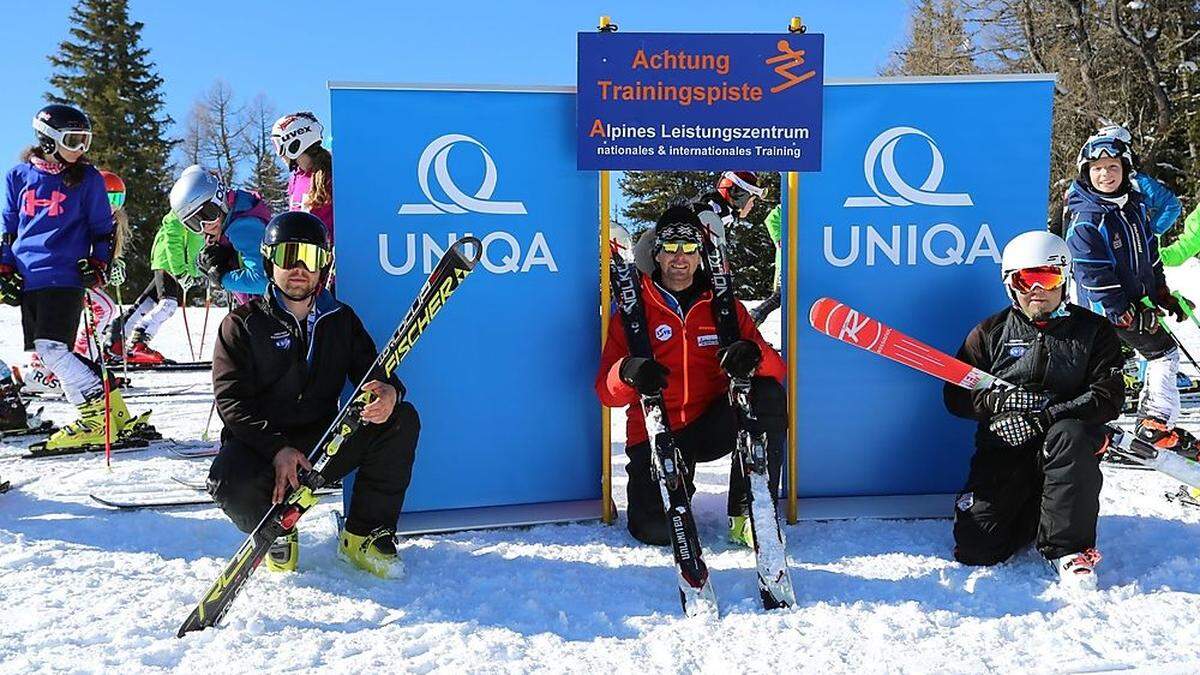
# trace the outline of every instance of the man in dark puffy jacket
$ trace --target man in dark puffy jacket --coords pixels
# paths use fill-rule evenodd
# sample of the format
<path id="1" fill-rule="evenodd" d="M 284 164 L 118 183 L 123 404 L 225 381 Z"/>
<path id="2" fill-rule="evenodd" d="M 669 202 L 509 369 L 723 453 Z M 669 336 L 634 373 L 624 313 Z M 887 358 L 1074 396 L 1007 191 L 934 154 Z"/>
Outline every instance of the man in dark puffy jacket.
<path id="1" fill-rule="evenodd" d="M 1148 222 L 1142 194 L 1131 188 L 1131 154 L 1122 140 L 1112 137 L 1094 136 L 1081 148 L 1077 161 L 1079 174 L 1067 192 L 1067 209 L 1070 216 L 1066 237 L 1074 261 L 1073 270 L 1079 304 L 1107 318 L 1117 329 L 1120 339 L 1147 360 L 1145 383 L 1139 405 L 1138 437 L 1163 449 L 1177 449 L 1182 442 L 1193 443 L 1193 436 L 1174 427 L 1181 408 L 1177 383 L 1179 352 L 1175 339 L 1159 324 L 1164 310 L 1180 321 L 1187 319 L 1183 307 L 1167 286 L 1156 237 Z"/>
<path id="2" fill-rule="evenodd" d="M 1120 343 L 1111 324 L 1103 318 L 1065 301 L 1065 287 L 1071 258 L 1065 242 L 1047 231 L 1027 232 L 1013 239 L 1003 250 L 1002 275 L 1013 305 L 979 323 L 970 333 L 958 353 L 958 358 L 1015 386 L 971 391 L 947 384 L 943 394 L 950 413 L 979 422 L 969 476 L 956 502 L 954 529 L 955 558 L 967 565 L 990 565 L 1000 563 L 1031 542 L 1053 564 L 1064 584 L 1095 589 L 1095 566 L 1101 557 L 1095 547 L 1101 483 L 1100 457 L 1109 444 L 1105 424 L 1118 416 L 1124 397 Z"/>
<path id="3" fill-rule="evenodd" d="M 653 250 L 655 270 L 642 278 L 641 293 L 652 344 L 652 358 L 631 355 L 619 313 L 612 319 L 594 386 L 604 406 L 627 407 L 628 531 L 645 544 L 669 545 L 669 531 L 658 485 L 652 476 L 649 444 L 638 393 L 662 393 L 668 417 L 685 463 L 689 495 L 695 489 L 691 479 L 696 462 L 710 461 L 729 455 L 734 448 L 737 428 L 735 413 L 728 400 L 729 375 L 752 377 L 752 404 L 768 438 L 769 477 L 773 492 L 777 494 L 786 428 L 785 394 L 781 382 L 787 370 L 778 353 L 764 340 L 740 302 L 735 306 L 741 339 L 721 351 L 712 306 L 711 281 L 702 267 L 702 233 L 699 219 L 690 207 L 674 206 L 666 210 L 654 228 Z M 732 464 L 728 503 L 732 540 L 749 545 L 748 496 L 738 462 Z"/>
<path id="4" fill-rule="evenodd" d="M 332 261 L 325 226 L 316 216 L 302 212 L 288 212 L 271 219 L 263 238 L 263 266 L 271 279 L 267 293 L 232 311 L 221 323 L 213 359 L 213 380 L 217 409 L 224 423 L 220 451 L 209 472 L 208 487 L 216 502 L 241 530 L 250 533 L 273 503 L 280 503 L 298 483 L 298 469 L 312 470 L 307 456 L 330 425 L 339 410 L 339 396 L 348 381 L 354 386 L 370 375 L 378 350 L 355 312 L 323 289 Z M 412 404 L 403 401 L 404 387 L 395 376 L 379 376 L 363 385 L 375 398 L 361 410 L 366 425 L 347 438 L 322 471 L 327 482 L 333 482 L 358 469 L 347 519 L 339 538 L 339 555 L 358 567 L 381 577 L 394 577 L 403 572 L 393 537 L 412 471 L 420 422 Z M 276 541 L 267 558 L 268 569 L 282 571 L 296 570 L 299 542 L 294 529 Z"/>

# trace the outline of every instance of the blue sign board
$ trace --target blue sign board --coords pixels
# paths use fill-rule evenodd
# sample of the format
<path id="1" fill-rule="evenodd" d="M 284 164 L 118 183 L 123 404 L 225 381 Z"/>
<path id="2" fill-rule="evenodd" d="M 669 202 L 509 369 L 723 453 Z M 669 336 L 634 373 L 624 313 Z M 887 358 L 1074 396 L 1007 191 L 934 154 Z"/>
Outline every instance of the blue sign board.
<path id="1" fill-rule="evenodd" d="M 406 512 L 596 500 L 600 495 L 600 409 L 591 386 L 599 345 L 597 241 L 594 228 L 598 188 L 594 176 L 575 170 L 573 95 L 568 91 L 463 91 L 332 85 L 332 120 L 337 143 L 335 169 L 338 297 L 353 306 L 379 344 L 392 332 L 441 252 L 456 239 L 469 233 L 483 240 L 483 260 L 419 340 L 398 371 L 422 420 L 416 463 L 405 506 Z"/>
<path id="2" fill-rule="evenodd" d="M 797 34 L 578 33 L 578 82 L 577 140 L 578 168 L 588 170 L 754 170 L 813 171 L 821 169 L 823 68 L 823 34 Z"/>
<path id="3" fill-rule="evenodd" d="M 797 316 L 786 317 L 787 330 L 798 331 L 797 419 L 798 491 L 801 497 L 933 494 L 954 493 L 962 486 L 973 449 L 974 422 L 952 417 L 943 406 L 941 381 L 820 334 L 807 325 L 807 309 L 820 296 L 832 297 L 952 355 L 975 324 L 1010 304 L 1000 282 L 999 258 L 1004 245 L 1017 233 L 1045 228 L 1049 166 L 1053 79 L 1039 76 L 956 81 L 885 82 L 829 86 L 826 91 L 825 155 L 821 173 L 800 176 L 798 262 Z"/>

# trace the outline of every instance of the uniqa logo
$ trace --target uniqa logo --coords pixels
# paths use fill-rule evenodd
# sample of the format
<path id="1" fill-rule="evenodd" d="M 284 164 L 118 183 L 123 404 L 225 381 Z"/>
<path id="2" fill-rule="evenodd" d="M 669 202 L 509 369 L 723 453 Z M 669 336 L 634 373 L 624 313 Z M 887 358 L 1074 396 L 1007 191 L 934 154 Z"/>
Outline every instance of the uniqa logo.
<path id="1" fill-rule="evenodd" d="M 398 214 L 404 216 L 431 216 L 473 214 L 504 215 L 529 215 L 523 202 L 492 200 L 498 181 L 497 166 L 486 146 L 476 139 L 463 134 L 451 133 L 436 137 L 423 151 L 418 162 L 416 178 L 427 203 L 407 203 L 400 206 Z M 492 273 L 527 272 L 540 265 L 553 273 L 559 272 L 544 232 L 537 232 L 524 244 L 515 234 L 505 231 L 495 231 L 480 235 L 483 250 L 479 264 Z M 396 265 L 391 259 L 388 233 L 379 233 L 379 262 L 384 271 L 392 275 L 404 275 L 413 269 L 420 259 L 424 273 L 428 274 L 441 256 L 458 237 L 456 232 L 447 233 L 444 246 L 434 234 L 409 232 L 404 235 L 405 262 Z M 473 148 L 483 157 L 484 173 L 481 183 L 470 196 L 456 184 L 451 175 L 449 161 L 451 150 L 457 146 Z M 430 181 L 431 174 L 448 202 L 434 196 Z M 472 234 L 469 227 L 464 227 L 464 236 Z"/>
<path id="2" fill-rule="evenodd" d="M 949 207 L 975 206 L 972 197 L 966 193 L 937 192 L 945 173 L 944 158 L 934 139 L 922 130 L 907 126 L 896 126 L 883 131 L 870 143 L 864 157 L 864 177 L 874 196 L 854 196 L 846 198 L 843 204 L 845 208 L 926 206 Z M 937 266 L 972 264 L 981 257 L 1000 263 L 1000 252 L 988 223 L 982 223 L 970 237 L 957 225 L 947 222 L 939 222 L 927 228 L 919 228 L 917 224 L 893 224 L 889 229 L 877 228 L 871 224 L 852 224 L 847 228 L 849 235 L 849 249 L 843 256 L 834 251 L 834 226 L 826 225 L 823 232 L 823 253 L 827 262 L 836 267 L 847 267 L 864 258 L 867 267 L 886 260 L 895 265 L 917 265 L 920 257 Z M 931 155 L 929 174 L 918 187 L 914 187 L 901 176 L 896 166 L 895 151 L 901 140 L 911 136 L 924 140 Z M 892 192 L 882 191 L 875 178 L 877 166 Z"/>
<path id="3" fill-rule="evenodd" d="M 973 201 L 968 193 L 937 193 L 944 174 L 944 162 L 943 157 L 933 138 L 915 127 L 900 126 L 888 129 L 877 136 L 868 147 L 864 160 L 864 174 L 867 184 L 876 196 L 847 197 L 843 207 L 853 208 L 860 207 L 908 206 L 915 204 L 935 206 L 973 206 Z M 917 136 L 926 142 L 932 157 L 929 175 L 919 187 L 915 188 L 907 183 L 896 168 L 894 154 L 900 140 L 907 136 Z M 884 194 L 876 184 L 875 168 L 878 163 L 884 177 L 895 194 Z"/>

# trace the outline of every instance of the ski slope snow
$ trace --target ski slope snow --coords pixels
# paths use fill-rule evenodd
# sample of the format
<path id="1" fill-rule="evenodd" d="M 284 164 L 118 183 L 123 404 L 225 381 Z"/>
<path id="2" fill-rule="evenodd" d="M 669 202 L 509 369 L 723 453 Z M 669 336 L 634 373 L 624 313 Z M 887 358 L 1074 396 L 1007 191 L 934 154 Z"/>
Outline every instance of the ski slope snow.
<path id="1" fill-rule="evenodd" d="M 1161 496 L 1177 486 L 1152 472 L 1106 468 L 1099 529 L 1101 589 L 1073 597 L 1058 590 L 1038 554 L 1028 551 L 995 568 L 968 568 L 953 561 L 949 520 L 805 521 L 785 529 L 799 607 L 767 613 L 759 605 L 752 553 L 725 542 L 726 462 L 701 467 L 695 507 L 723 617 L 714 623 L 685 619 L 679 611 L 670 551 L 639 545 L 623 529 L 596 522 L 417 536 L 400 542 L 408 576 L 388 583 L 350 569 L 335 558 L 334 499 L 327 499 L 302 521 L 300 573 L 280 576 L 258 571 L 219 628 L 177 639 L 174 630 L 244 537 L 212 506 L 165 511 L 117 512 L 92 502 L 87 494 L 190 493 L 171 477 L 203 481 L 209 460 L 180 458 L 160 444 L 147 451 L 114 455 L 111 471 L 97 456 L 41 460 L 16 459 L 25 442 L 0 442 L 0 476 L 17 486 L 0 500 L 0 672 L 257 672 L 261 671 L 512 672 L 1087 672 L 1130 669 L 1186 673 L 1200 670 L 1200 641 L 1194 628 L 1200 612 L 1200 511 L 1170 503 Z M 132 412 L 153 408 L 153 424 L 183 447 L 199 448 L 212 397 L 209 374 L 205 373 L 133 373 Z M 17 310 L 0 306 L 0 359 L 24 364 Z M 154 344 L 171 358 L 190 358 L 178 312 Z M 624 507 L 623 413 L 613 413 L 615 497 Z M 1200 299 L 1200 269 L 1194 261 L 1169 275 L 1182 292 Z M 45 414 L 61 423 L 73 417 L 65 402 L 48 401 Z M 1181 334 L 1200 355 L 1200 330 L 1184 325 Z M 220 311 L 212 311 L 203 358 L 208 358 Z M 1200 432 L 1199 407 L 1185 410 L 1184 425 Z M 779 343 L 779 313 L 765 326 L 768 339 Z M 202 310 L 190 308 L 189 323 L 198 341 Z M 215 417 L 209 434 L 215 439 L 221 422 Z"/>

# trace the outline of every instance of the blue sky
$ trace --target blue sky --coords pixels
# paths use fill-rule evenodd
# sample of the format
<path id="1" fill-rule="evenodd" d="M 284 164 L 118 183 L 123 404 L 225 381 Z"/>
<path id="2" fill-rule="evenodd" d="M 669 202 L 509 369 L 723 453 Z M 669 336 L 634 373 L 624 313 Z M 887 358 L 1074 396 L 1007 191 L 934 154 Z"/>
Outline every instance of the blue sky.
<path id="1" fill-rule="evenodd" d="M 853 2 L 670 1 L 614 2 L 464 2 L 411 3 L 349 0 L 334 1 L 294 0 L 287 3 L 217 0 L 195 3 L 131 0 L 130 16 L 145 23 L 143 40 L 164 79 L 168 113 L 181 125 L 191 105 L 218 78 L 224 79 L 243 100 L 264 92 L 281 112 L 308 108 L 328 120 L 328 81 L 453 82 L 520 84 L 574 84 L 576 31 L 594 29 L 600 14 L 609 14 L 625 31 L 764 32 L 784 30 L 791 15 L 799 13 L 812 31 L 826 33 L 826 77 L 871 76 L 903 36 L 909 7 L 905 0 L 857 0 Z M 9 3 L 0 27 L 0 62 L 6 63 L 6 103 L 0 109 L 0 165 L 7 166 L 32 139 L 29 119 L 43 103 L 51 67 L 46 58 L 68 34 L 68 17 L 74 2 L 67 0 Z"/>

